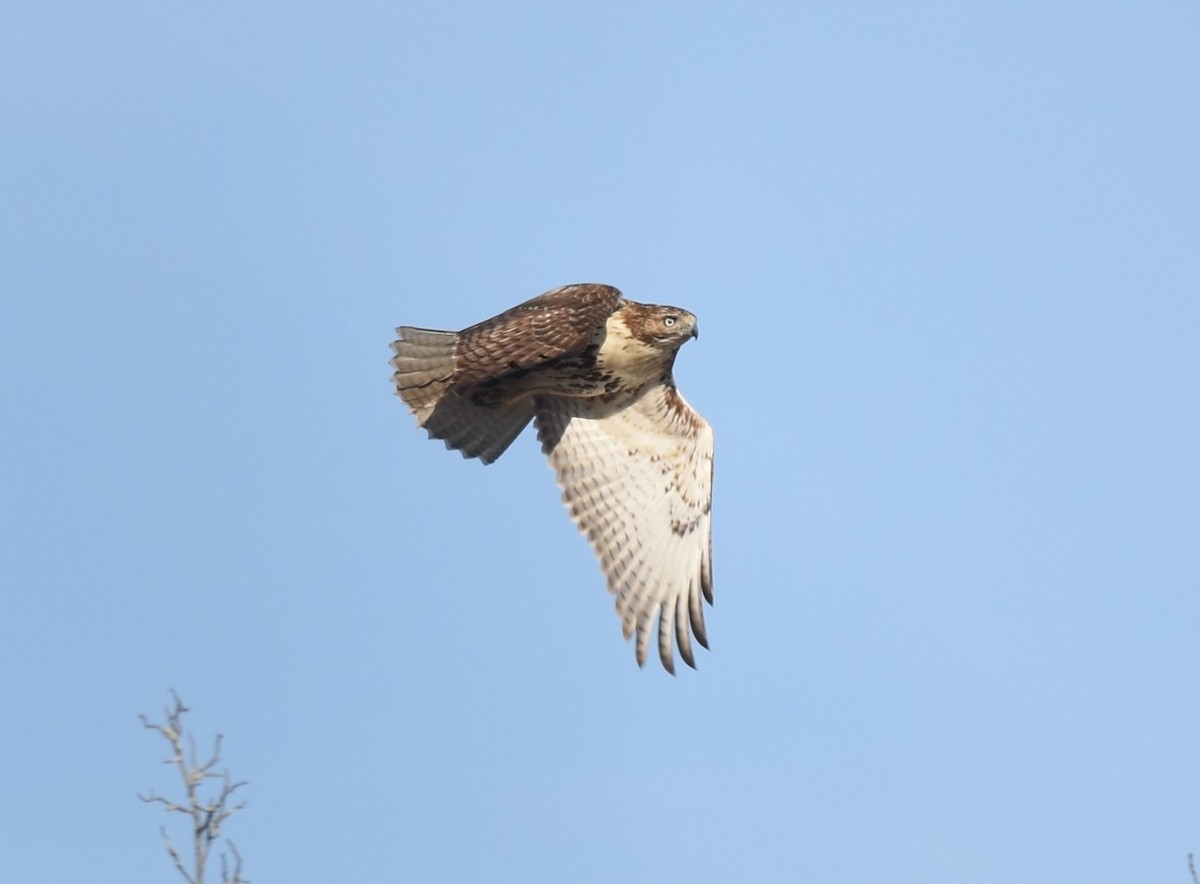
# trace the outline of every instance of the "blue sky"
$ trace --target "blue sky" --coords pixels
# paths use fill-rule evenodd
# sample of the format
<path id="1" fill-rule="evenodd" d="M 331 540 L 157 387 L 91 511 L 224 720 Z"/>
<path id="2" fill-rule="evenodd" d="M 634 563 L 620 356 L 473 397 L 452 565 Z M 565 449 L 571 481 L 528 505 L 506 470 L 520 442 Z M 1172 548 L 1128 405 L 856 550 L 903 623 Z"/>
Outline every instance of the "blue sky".
<path id="1" fill-rule="evenodd" d="M 1186 853 L 1200 850 L 1200 113 L 1200 8 L 1195 3 L 483 4 L 13 3 L 0 8 L 1 383 L 6 421 L 0 543 L 5 627 L 0 649 L 0 752 L 6 760 L 0 864 L 13 881 L 170 880 L 156 814 L 134 792 L 172 789 L 161 746 L 137 721 L 179 691 L 201 738 L 219 730 L 250 805 L 230 826 L 252 880 L 1186 882 Z M 679 387 L 716 428 L 715 603 L 698 671 L 637 670 L 586 542 L 573 531 L 532 435 L 486 469 L 427 440 L 389 388 L 388 346 L 396 324 L 460 328 L 556 285 L 612 282 L 633 298 L 691 309 L 704 331 L 677 362 Z"/>

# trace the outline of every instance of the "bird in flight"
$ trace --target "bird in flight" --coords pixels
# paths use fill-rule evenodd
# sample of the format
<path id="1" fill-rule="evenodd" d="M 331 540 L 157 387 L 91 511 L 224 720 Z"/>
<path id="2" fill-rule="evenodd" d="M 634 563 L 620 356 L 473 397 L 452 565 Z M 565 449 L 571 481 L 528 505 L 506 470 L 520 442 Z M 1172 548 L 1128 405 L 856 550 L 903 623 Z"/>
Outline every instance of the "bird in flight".
<path id="1" fill-rule="evenodd" d="M 673 642 L 684 662 L 695 668 L 691 637 L 707 648 L 702 599 L 712 604 L 711 509 L 713 434 L 710 425 L 690 406 L 676 388 L 672 369 L 680 347 L 699 334 L 695 316 L 679 308 L 638 303 L 624 298 L 617 288 L 600 284 L 575 284 L 554 289 L 459 332 L 401 326 L 392 345 L 395 389 L 429 436 L 486 464 L 499 458 L 531 420 L 563 492 L 563 501 L 577 527 L 588 539 L 607 578 L 626 640 L 635 635 L 637 665 L 644 665 L 651 636 L 657 630 L 659 658 L 667 671 L 674 674 Z"/>

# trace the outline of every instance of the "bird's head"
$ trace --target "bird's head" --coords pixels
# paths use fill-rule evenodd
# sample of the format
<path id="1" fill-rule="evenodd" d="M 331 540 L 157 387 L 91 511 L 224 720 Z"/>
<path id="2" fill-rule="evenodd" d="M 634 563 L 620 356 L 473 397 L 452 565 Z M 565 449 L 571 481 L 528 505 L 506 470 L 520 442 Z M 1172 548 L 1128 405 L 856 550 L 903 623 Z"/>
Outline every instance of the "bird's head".
<path id="1" fill-rule="evenodd" d="M 697 318 L 688 311 L 672 306 L 648 305 L 637 305 L 638 309 L 631 326 L 636 336 L 646 343 L 663 350 L 676 350 L 689 340 L 699 335 Z"/>

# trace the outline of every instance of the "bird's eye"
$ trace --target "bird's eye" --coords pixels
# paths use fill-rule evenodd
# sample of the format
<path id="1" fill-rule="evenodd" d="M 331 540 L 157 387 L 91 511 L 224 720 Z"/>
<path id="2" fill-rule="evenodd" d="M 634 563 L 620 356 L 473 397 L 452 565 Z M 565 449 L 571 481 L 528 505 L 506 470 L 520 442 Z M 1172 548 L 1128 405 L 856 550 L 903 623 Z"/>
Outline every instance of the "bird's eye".
<path id="1" fill-rule="evenodd" d="M 667 327 L 672 327 L 676 325 L 677 321 L 677 317 L 673 316 L 667 316 L 663 318 L 663 324 Z"/>

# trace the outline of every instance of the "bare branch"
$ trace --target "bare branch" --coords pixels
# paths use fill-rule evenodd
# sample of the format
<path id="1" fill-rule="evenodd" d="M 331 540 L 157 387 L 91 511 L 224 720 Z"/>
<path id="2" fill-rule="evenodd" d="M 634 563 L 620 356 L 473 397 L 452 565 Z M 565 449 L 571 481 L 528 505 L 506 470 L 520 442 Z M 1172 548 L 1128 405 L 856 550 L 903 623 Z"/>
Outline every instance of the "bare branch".
<path id="1" fill-rule="evenodd" d="M 144 803 L 158 803 L 162 804 L 166 812 L 174 812 L 189 813 L 189 809 L 175 803 L 151 791 L 146 794 L 139 793 L 138 796 Z"/>
<path id="2" fill-rule="evenodd" d="M 234 843 L 229 839 L 228 845 L 233 858 L 232 875 L 230 871 L 227 854 L 221 853 L 222 884 L 249 884 L 249 880 L 241 878 L 242 868 L 242 858 Z"/>
<path id="3" fill-rule="evenodd" d="M 184 866 L 182 860 L 169 835 L 165 827 L 162 827 L 161 832 L 165 847 L 176 868 L 179 872 L 189 884 L 197 884 Z"/>
<path id="4" fill-rule="evenodd" d="M 170 744 L 171 756 L 164 763 L 176 766 L 182 781 L 186 800 L 180 803 L 161 796 L 152 790 L 138 796 L 143 802 L 158 804 L 168 813 L 181 813 L 190 816 L 193 845 L 193 868 L 189 872 L 166 830 L 162 830 L 165 849 L 176 868 L 189 884 L 204 884 L 204 873 L 212 844 L 220 838 L 223 822 L 246 806 L 246 802 L 232 803 L 233 796 L 246 782 L 232 780 L 227 769 L 216 770 L 221 761 L 222 735 L 216 734 L 211 754 L 201 762 L 193 734 L 186 733 L 187 751 L 183 750 L 185 734 L 181 716 L 189 710 L 172 690 L 173 705 L 165 709 L 165 724 L 160 724 L 140 716 L 143 727 L 157 732 Z M 230 841 L 234 860 L 231 877 L 225 854 L 221 853 L 222 879 L 227 884 L 249 884 L 242 877 L 242 857 Z M 202 799 L 199 792 L 205 781 L 211 779 L 220 780 L 220 790 L 208 800 Z"/>
<path id="5" fill-rule="evenodd" d="M 1188 853 L 1188 866 L 1191 877 L 1194 884 L 1200 884 L 1200 876 L 1198 876 L 1194 854 Z"/>

